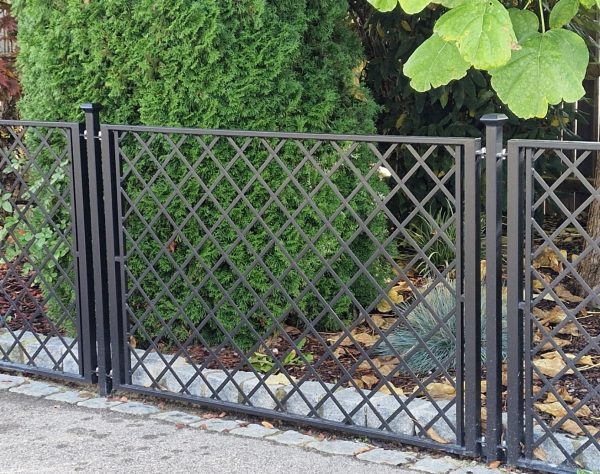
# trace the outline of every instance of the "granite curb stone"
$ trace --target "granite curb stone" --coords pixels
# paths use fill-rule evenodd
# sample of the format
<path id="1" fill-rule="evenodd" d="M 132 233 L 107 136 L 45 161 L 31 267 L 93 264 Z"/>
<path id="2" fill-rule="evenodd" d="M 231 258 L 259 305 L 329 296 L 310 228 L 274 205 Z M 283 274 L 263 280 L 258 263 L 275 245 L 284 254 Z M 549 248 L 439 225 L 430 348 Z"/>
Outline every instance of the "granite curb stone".
<path id="1" fill-rule="evenodd" d="M 372 446 L 359 442 L 340 440 L 323 440 L 319 441 L 314 441 L 307 444 L 306 447 L 330 454 L 355 456 L 356 455 L 364 452 L 370 450 Z"/>
<path id="2" fill-rule="evenodd" d="M 189 425 L 196 423 L 202 420 L 200 417 L 183 412 L 179 411 L 169 411 L 165 412 L 162 412 L 151 415 L 151 418 L 169 422 L 171 423 Z"/>
<path id="3" fill-rule="evenodd" d="M 191 424 L 190 427 L 202 429 L 208 431 L 212 431 L 221 433 L 224 432 L 228 432 L 231 430 L 241 427 L 242 423 L 237 421 L 220 419 L 206 419 L 196 423 Z"/>
<path id="4" fill-rule="evenodd" d="M 39 398 L 54 394 L 62 390 L 58 387 L 41 382 L 35 381 L 29 381 L 28 383 L 26 382 L 20 385 L 9 389 L 10 392 L 18 393 Z"/>
<path id="5" fill-rule="evenodd" d="M 262 438 L 276 434 L 278 434 L 280 431 L 274 428 L 267 428 L 261 425 L 252 423 L 241 427 L 230 430 L 230 433 L 237 435 L 255 438 Z"/>
<path id="6" fill-rule="evenodd" d="M 414 456 L 400 451 L 388 450 L 380 448 L 377 448 L 372 450 L 361 453 L 356 456 L 359 459 L 379 464 L 384 464 L 399 465 L 406 464 L 415 460 Z"/>
<path id="7" fill-rule="evenodd" d="M 26 379 L 24 377 L 7 375 L 7 374 L 0 374 L 0 391 L 4 390 L 8 390 L 11 388 L 16 387 L 24 383 Z"/>
<path id="8" fill-rule="evenodd" d="M 83 402 L 92 398 L 92 394 L 83 394 L 86 392 L 74 391 L 68 391 L 56 393 L 52 395 L 47 396 L 46 399 L 56 401 L 63 402 L 71 404 L 75 404 L 81 402 Z"/>
<path id="9" fill-rule="evenodd" d="M 160 409 L 152 405 L 147 404 L 139 402 L 126 402 L 110 408 L 111 411 L 133 415 L 142 416 L 155 414 L 160 412 Z"/>

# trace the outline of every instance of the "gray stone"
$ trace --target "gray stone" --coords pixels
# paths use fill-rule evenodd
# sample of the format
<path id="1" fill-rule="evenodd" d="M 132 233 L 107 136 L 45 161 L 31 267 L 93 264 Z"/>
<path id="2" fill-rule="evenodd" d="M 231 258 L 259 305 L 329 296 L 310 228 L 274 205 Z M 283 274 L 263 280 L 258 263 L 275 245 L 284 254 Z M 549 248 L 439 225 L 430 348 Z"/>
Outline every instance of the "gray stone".
<path id="1" fill-rule="evenodd" d="M 582 451 L 581 455 L 578 455 L 576 459 L 583 465 L 583 467 L 589 471 L 596 472 L 600 472 L 600 451 L 595 445 L 590 445 Z M 584 438 L 580 438 L 581 440 L 580 446 L 587 440 Z"/>
<path id="2" fill-rule="evenodd" d="M 22 347 L 31 344 L 39 343 L 33 333 L 26 331 L 15 331 L 14 335 L 7 331 L 0 336 L 0 345 L 4 352 L 8 353 L 10 362 L 28 364 L 29 360 L 24 354 Z M 40 336 L 43 341 L 44 336 Z"/>
<path id="3" fill-rule="evenodd" d="M 379 464 L 401 465 L 413 461 L 414 457 L 406 453 L 400 451 L 381 449 L 383 448 L 378 448 L 358 454 L 356 458 L 366 461 L 373 462 Z"/>
<path id="4" fill-rule="evenodd" d="M 191 427 L 197 428 L 209 431 L 220 432 L 227 432 L 234 429 L 241 427 L 241 422 L 232 420 L 227 420 L 214 418 L 200 421 L 201 422 L 190 424 Z"/>
<path id="5" fill-rule="evenodd" d="M 61 392 L 45 397 L 49 400 L 64 402 L 70 404 L 74 404 L 88 400 L 92 397 L 92 394 L 87 394 L 87 392 L 71 391 Z"/>
<path id="6" fill-rule="evenodd" d="M 366 451 L 372 447 L 364 443 L 341 440 L 324 440 L 322 441 L 314 441 L 306 445 L 306 447 L 330 454 L 345 455 L 349 455 L 354 456 Z"/>
<path id="7" fill-rule="evenodd" d="M 310 442 L 315 441 L 315 438 L 292 430 L 289 430 L 284 432 L 269 436 L 265 439 L 271 440 L 281 444 L 297 446 L 303 446 Z"/>
<path id="8" fill-rule="evenodd" d="M 413 470 L 421 471 L 433 474 L 445 474 L 456 468 L 456 463 L 448 458 L 424 458 L 410 466 Z"/>
<path id="9" fill-rule="evenodd" d="M 25 383 L 16 387 L 9 389 L 10 392 L 19 393 L 35 397 L 43 397 L 59 392 L 60 390 L 58 387 L 44 383 L 35 381 L 30 381 L 29 383 Z"/>
<path id="10" fill-rule="evenodd" d="M 0 391 L 9 389 L 20 385 L 25 383 L 26 379 L 24 377 L 7 375 L 7 374 L 0 374 Z"/>
<path id="11" fill-rule="evenodd" d="M 48 338 L 42 335 L 39 335 L 41 343 L 34 338 L 31 342 L 24 344 L 23 357 L 23 362 L 29 365 L 50 370 L 62 371 L 63 366 L 63 362 L 62 358 L 66 350 L 66 346 L 58 337 Z"/>
<path id="12" fill-rule="evenodd" d="M 342 422 L 346 422 L 344 412 L 349 415 L 360 404 L 360 408 L 352 415 L 352 424 L 359 426 L 366 426 L 366 409 L 367 405 L 365 401 L 365 397 L 354 388 L 349 388 L 337 391 L 323 404 L 323 408 L 322 417 L 331 421 Z"/>
<path id="13" fill-rule="evenodd" d="M 78 348 L 78 343 L 75 343 L 69 346 L 71 350 L 65 349 L 65 353 L 62 364 L 62 368 L 63 372 L 73 374 L 80 374 L 80 366 L 78 358 L 79 357 Z"/>
<path id="14" fill-rule="evenodd" d="M 255 424 L 249 424 L 249 425 L 242 427 L 237 428 L 230 430 L 230 433 L 237 435 L 255 438 L 262 438 L 279 433 L 279 430 L 272 428 L 267 428 L 261 425 Z"/>
<path id="15" fill-rule="evenodd" d="M 206 379 L 208 384 L 206 397 L 234 403 L 238 403 L 242 402 L 242 393 L 240 390 L 242 384 L 247 381 L 256 380 L 256 378 L 252 373 L 240 371 L 236 373 L 232 376 L 223 371 L 214 371 L 206 375 Z"/>
<path id="16" fill-rule="evenodd" d="M 122 402 L 114 400 L 115 401 L 102 397 L 98 398 L 93 398 L 86 401 L 80 402 L 76 404 L 79 406 L 95 409 L 109 409 L 117 406 L 123 403 Z"/>
<path id="17" fill-rule="evenodd" d="M 165 421 L 178 424 L 182 424 L 189 425 L 198 422 L 202 420 L 200 417 L 183 412 L 177 411 L 169 411 L 152 415 L 151 418 Z"/>
<path id="18" fill-rule="evenodd" d="M 505 472 L 499 469 L 494 469 L 482 466 L 478 466 L 474 465 L 475 466 L 464 467 L 451 471 L 451 474 L 496 474 Z"/>
<path id="19" fill-rule="evenodd" d="M 142 416 L 154 414 L 160 411 L 157 407 L 139 402 L 126 402 L 111 408 L 111 410 L 117 412 L 132 415 Z"/>
<path id="20" fill-rule="evenodd" d="M 451 401 L 440 400 L 436 402 L 440 410 L 445 412 L 446 417 L 452 425 L 451 427 L 441 413 L 431 402 L 423 400 L 414 400 L 408 407 L 415 420 L 419 425 L 415 424 L 415 431 L 418 435 L 426 437 L 430 435 L 421 433 L 421 429 L 428 431 L 432 429 L 435 433 L 434 436 L 451 443 L 456 441 L 455 427 L 456 423 L 456 405 L 454 404 L 446 410 L 449 403 L 455 403 Z M 428 428 L 425 427 L 436 417 L 438 417 L 434 424 Z"/>
<path id="21" fill-rule="evenodd" d="M 371 402 L 375 410 L 367 406 L 366 411 L 366 423 L 367 427 L 372 428 L 386 430 L 380 417 L 383 418 L 393 432 L 409 435 L 414 435 L 414 424 L 412 420 L 403 409 L 394 415 L 394 414 L 401 406 L 399 401 L 392 395 L 379 395 L 372 398 Z M 413 401 L 409 406 L 409 410 L 415 406 Z M 403 401 L 407 397 L 398 397 Z"/>
<path id="22" fill-rule="evenodd" d="M 554 433 L 553 435 L 556 440 L 556 442 L 548 436 L 544 440 L 539 446 L 539 449 L 543 452 L 547 462 L 554 465 L 559 465 L 569 458 L 565 455 L 563 451 L 569 454 L 574 453 L 575 449 L 573 441 L 574 440 L 561 433 Z M 537 442 L 542 437 L 544 432 L 542 428 L 536 426 L 534 429 L 534 441 Z"/>
<path id="23" fill-rule="evenodd" d="M 209 397 L 209 390 L 205 380 L 209 374 L 218 373 L 222 373 L 222 371 L 217 370 L 203 369 L 199 375 L 197 368 L 189 364 L 182 364 L 170 369 L 161 380 L 162 388 L 168 391 L 178 393 L 188 393 L 193 396 L 204 397 Z"/>
<path id="24" fill-rule="evenodd" d="M 141 360 L 138 360 L 133 354 L 131 357 L 131 368 L 133 369 L 132 380 L 132 384 L 144 387 L 164 388 L 164 376 L 166 375 L 165 368 L 166 366 L 164 362 L 158 354 L 151 352 L 147 354 L 136 351 Z M 168 360 L 168 356 L 164 357 Z"/>
<path id="25" fill-rule="evenodd" d="M 260 384 L 259 380 L 254 377 L 241 383 L 241 390 L 246 397 L 248 397 L 251 406 L 269 409 L 273 409 L 277 408 L 277 402 L 281 402 L 288 393 L 292 390 L 293 386 L 289 385 L 276 384 L 270 385 Z M 240 402 L 248 403 L 241 395 Z M 251 392 L 255 389 L 254 393 Z"/>
<path id="26" fill-rule="evenodd" d="M 298 389 L 302 391 L 302 397 L 296 389 L 289 397 L 286 402 L 286 411 L 289 413 L 305 416 L 312 416 L 311 406 L 313 409 L 328 393 L 320 382 L 308 381 L 300 385 Z M 323 416 L 323 403 L 316 411 L 319 416 Z M 334 386 L 330 384 L 324 384 L 331 389 Z"/>

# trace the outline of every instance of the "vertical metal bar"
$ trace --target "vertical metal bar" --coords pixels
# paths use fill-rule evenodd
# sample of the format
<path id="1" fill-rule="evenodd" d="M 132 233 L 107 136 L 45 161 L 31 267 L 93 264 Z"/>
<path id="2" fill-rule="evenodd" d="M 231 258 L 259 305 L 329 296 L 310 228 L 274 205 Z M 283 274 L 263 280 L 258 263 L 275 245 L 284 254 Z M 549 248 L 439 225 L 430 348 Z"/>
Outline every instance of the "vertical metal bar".
<path id="1" fill-rule="evenodd" d="M 523 439 L 523 408 L 524 404 L 523 377 L 523 312 L 522 308 L 523 296 L 523 246 L 524 242 L 523 223 L 524 196 L 523 189 L 523 158 L 520 147 L 515 142 L 509 141 L 508 146 L 507 187 L 507 212 L 508 216 L 507 229 L 508 240 L 507 259 L 507 273 L 510 277 L 507 283 L 507 385 L 507 459 L 509 463 L 514 465 L 521 458 L 521 443 Z"/>
<path id="2" fill-rule="evenodd" d="M 102 165 L 100 145 L 100 124 L 99 113 L 101 105 L 88 103 L 81 106 L 85 114 L 85 134 L 88 165 L 88 173 L 89 191 L 92 252 L 94 271 L 94 283 L 93 287 L 97 343 L 98 365 L 97 370 L 99 390 L 103 396 L 112 390 L 110 377 L 111 365 L 110 342 L 107 307 L 106 303 L 108 299 L 105 224 L 104 213 L 105 215 L 104 196 L 102 178 Z"/>
<path id="3" fill-rule="evenodd" d="M 486 397 L 487 418 L 486 441 L 486 455 L 488 462 L 502 459 L 503 455 L 501 450 L 502 428 L 501 410 L 502 405 L 502 268 L 501 247 L 502 225 L 502 165 L 503 154 L 502 150 L 503 138 L 502 130 L 503 124 L 508 118 L 502 114 L 487 114 L 480 119 L 486 126 L 486 280 L 486 369 L 487 390 Z"/>
<path id="4" fill-rule="evenodd" d="M 525 239 L 524 262 L 525 275 L 524 279 L 525 295 L 523 310 L 525 319 L 524 330 L 524 356 L 525 384 L 524 388 L 525 420 L 525 456 L 531 459 L 533 456 L 533 447 L 534 443 L 533 430 L 533 409 L 532 405 L 533 389 L 532 359 L 531 355 L 532 347 L 532 339 L 533 335 L 531 317 L 532 293 L 533 291 L 531 273 L 533 246 L 533 232 L 532 228 L 534 195 L 533 160 L 532 149 L 528 147 L 525 151 Z"/>
<path id="5" fill-rule="evenodd" d="M 107 282 L 109 291 L 108 308 L 110 327 L 110 336 L 112 351 L 113 388 L 115 389 L 128 382 L 127 377 L 129 364 L 127 356 L 128 352 L 124 342 L 126 336 L 122 331 L 124 315 L 122 309 L 122 296 L 121 287 L 122 281 L 121 267 L 122 263 L 120 259 L 122 254 L 120 240 L 120 227 L 117 219 L 120 214 L 118 204 L 118 195 L 120 187 L 120 170 L 118 156 L 115 151 L 115 136 L 107 126 L 101 126 L 102 144 L 102 172 L 104 191 L 105 210 L 106 242 Z"/>
<path id="6" fill-rule="evenodd" d="M 465 150 L 463 145 L 462 147 L 456 147 L 454 155 L 455 163 L 455 192 L 454 197 L 456 234 L 454 243 L 456 251 L 455 257 L 456 261 L 456 280 L 455 295 L 456 307 L 455 311 L 456 323 L 456 379 L 456 434 L 455 432 L 457 444 L 464 445 L 464 375 L 463 371 L 464 349 L 464 313 L 463 280 L 464 263 L 463 256 L 463 231 L 464 193 L 463 191 Z"/>
<path id="7" fill-rule="evenodd" d="M 481 321 L 480 314 L 481 310 L 480 253 L 481 249 L 480 240 L 481 236 L 480 219 L 481 204 L 480 189 L 480 161 L 477 151 L 480 142 L 476 141 L 465 146 L 464 183 L 464 267 L 463 275 L 464 281 L 464 313 L 463 336 L 465 346 L 463 350 L 464 360 L 457 361 L 464 370 L 465 391 L 464 398 L 465 449 L 469 454 L 478 455 L 480 451 L 481 421 Z"/>
<path id="8" fill-rule="evenodd" d="M 70 136 L 72 151 L 72 181 L 70 185 L 72 189 L 72 207 L 74 238 L 76 252 L 78 328 L 78 357 L 80 373 L 87 382 L 96 383 L 97 379 L 95 372 L 97 365 L 95 320 L 94 316 L 93 281 L 94 275 L 92 261 L 91 230 L 89 206 L 88 165 L 84 135 L 84 124 L 75 124 L 71 127 Z"/>

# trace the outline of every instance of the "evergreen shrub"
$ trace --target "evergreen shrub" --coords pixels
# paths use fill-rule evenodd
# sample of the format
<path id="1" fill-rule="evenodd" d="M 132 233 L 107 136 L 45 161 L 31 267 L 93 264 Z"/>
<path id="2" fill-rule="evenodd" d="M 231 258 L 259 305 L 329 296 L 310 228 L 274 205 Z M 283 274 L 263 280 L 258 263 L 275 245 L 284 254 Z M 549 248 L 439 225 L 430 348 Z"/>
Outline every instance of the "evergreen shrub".
<path id="1" fill-rule="evenodd" d="M 348 24 L 346 0 L 105 0 L 101 1 L 15 0 L 14 7 L 19 23 L 19 67 L 24 94 L 19 107 L 24 119 L 80 120 L 79 103 L 94 102 L 103 104 L 102 122 L 252 130 L 372 133 L 378 108 L 357 80 L 354 69 L 361 60 L 361 43 Z M 261 211 L 262 221 L 253 225 L 249 205 L 259 210 L 269 201 L 269 191 L 283 186 L 278 199 L 290 215 L 306 202 L 302 192 L 289 183 L 275 160 L 260 169 L 260 179 L 251 183 L 253 172 L 270 158 L 265 147 L 255 140 L 246 149 L 247 162 L 236 157 L 232 145 L 222 138 L 213 148 L 214 159 L 198 160 L 204 149 L 192 138 L 184 139 L 176 155 L 165 136 L 158 136 L 134 164 L 141 179 L 126 166 L 124 186 L 132 201 L 138 200 L 139 214 L 131 211 L 123 224 L 138 247 L 127 246 L 129 271 L 140 283 L 127 302 L 135 320 L 147 316 L 142 325 L 134 324 L 138 339 L 191 340 L 198 325 L 202 325 L 202 336 L 212 344 L 224 340 L 220 326 L 229 331 L 243 321 L 239 314 L 252 313 L 234 341 L 243 348 L 248 347 L 275 323 L 268 313 L 281 320 L 294 315 L 290 303 L 274 285 L 268 272 L 279 278 L 290 266 L 283 248 L 310 281 L 324 266 L 312 250 L 297 258 L 306 245 L 298 229 L 314 238 L 323 225 L 312 206 L 303 207 L 292 226 L 276 202 Z M 344 197 L 361 183 L 349 165 L 333 168 L 338 154 L 325 142 L 315 154 L 315 161 Z M 314 318 L 325 308 L 314 294 L 298 297 L 308 283 L 295 269 L 282 279 L 282 286 L 308 318 Z M 330 217 L 341 203 L 327 185 L 314 195 L 316 207 Z M 350 288 L 364 306 L 373 303 L 378 292 L 363 274 Z M 334 229 L 345 240 L 360 227 L 347 209 L 331 221 Z M 374 199 L 364 189 L 352 197 L 351 208 L 364 219 L 374 210 Z M 314 242 L 323 259 L 332 259 L 340 246 L 329 229 Z M 294 177 L 308 194 L 322 181 L 315 167 L 306 165 Z M 331 264 L 340 281 L 347 283 L 358 269 L 349 256 L 344 254 Z M 325 301 L 331 301 L 341 288 L 337 278 L 327 274 L 315 284 Z M 350 246 L 360 261 L 367 261 L 377 246 L 363 233 Z M 217 224 L 222 212 L 197 179 L 187 179 L 188 163 L 224 210 L 232 206 L 226 219 L 214 229 L 214 240 L 206 240 L 206 230 Z M 293 169 L 304 154 L 290 141 L 278 152 L 287 169 Z M 353 165 L 365 175 L 375 163 L 360 145 L 350 155 Z M 353 303 L 344 295 L 332 308 L 344 322 L 353 318 Z M 380 243 L 386 238 L 386 220 L 381 216 L 370 221 L 369 228 Z M 131 135 L 123 137 L 121 147 L 130 159 L 140 152 L 140 143 Z M 230 175 L 245 197 L 239 201 L 233 185 L 219 175 L 219 166 L 231 164 Z M 318 327 L 331 330 L 338 328 L 332 314 L 325 315 Z M 384 280 L 380 260 L 376 259 L 369 269 L 379 282 Z M 386 193 L 386 186 L 376 178 L 370 181 L 377 193 Z M 249 267 L 263 251 L 264 266 Z M 248 285 L 234 284 L 249 269 Z M 143 193 L 143 182 L 149 183 L 155 199 Z M 241 228 L 248 245 L 241 243 L 234 226 Z M 228 261 L 221 261 L 222 250 L 231 247 Z M 206 268 L 213 268 L 214 277 L 205 282 Z M 181 195 L 171 199 L 173 188 L 175 182 Z M 169 283 L 169 292 L 161 291 L 161 281 Z M 184 268 L 183 276 L 175 271 L 174 263 Z M 272 234 L 280 232 L 277 245 L 273 245 Z M 173 242 L 178 227 L 183 235 Z M 168 217 L 160 211 L 160 205 L 166 206 Z M 168 252 L 161 251 L 163 244 L 170 244 Z M 149 222 L 153 233 L 145 232 Z M 153 301 L 148 306 L 144 294 Z"/>

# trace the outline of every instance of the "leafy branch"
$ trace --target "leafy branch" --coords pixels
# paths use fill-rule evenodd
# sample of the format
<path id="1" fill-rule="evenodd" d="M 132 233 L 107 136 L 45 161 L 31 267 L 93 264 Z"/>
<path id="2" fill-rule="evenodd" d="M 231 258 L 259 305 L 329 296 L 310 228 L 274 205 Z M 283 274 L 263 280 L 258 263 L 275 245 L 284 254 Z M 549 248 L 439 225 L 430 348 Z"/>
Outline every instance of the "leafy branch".
<path id="1" fill-rule="evenodd" d="M 411 81 L 411 87 L 420 92 L 424 92 L 465 76 L 470 68 L 487 71 L 492 78 L 491 84 L 497 95 L 515 115 L 523 118 L 544 117 L 548 114 L 548 105 L 556 105 L 563 101 L 574 102 L 584 97 L 583 82 L 589 62 L 589 54 L 585 41 L 578 33 L 566 28 L 583 9 L 600 8 L 600 0 L 559 0 L 551 9 L 547 28 L 542 4 L 540 0 L 539 15 L 528 9 L 508 8 L 498 0 L 436 0 L 435 2 L 448 10 L 436 22 L 432 35 L 418 47 L 404 65 L 403 72 Z M 407 14 L 417 14 L 433 3 L 427 0 L 367 0 L 380 11 L 392 11 L 399 5 Z"/>

